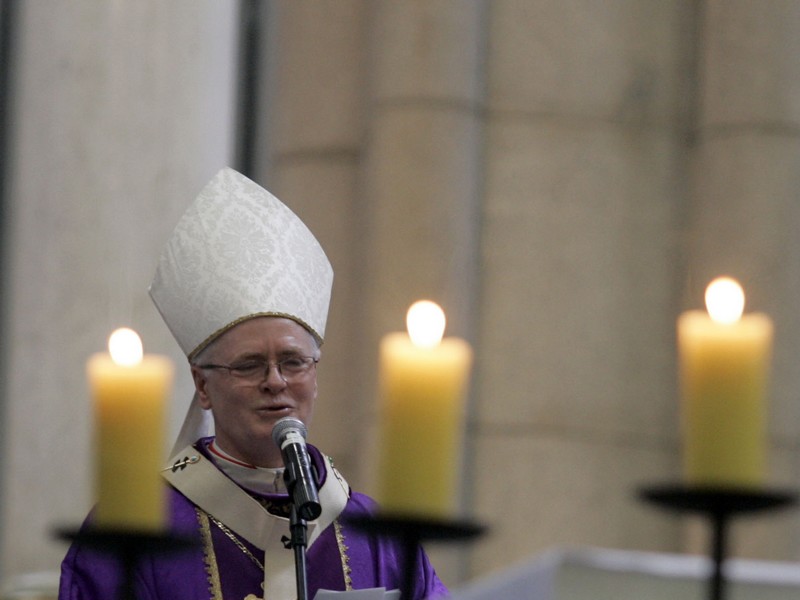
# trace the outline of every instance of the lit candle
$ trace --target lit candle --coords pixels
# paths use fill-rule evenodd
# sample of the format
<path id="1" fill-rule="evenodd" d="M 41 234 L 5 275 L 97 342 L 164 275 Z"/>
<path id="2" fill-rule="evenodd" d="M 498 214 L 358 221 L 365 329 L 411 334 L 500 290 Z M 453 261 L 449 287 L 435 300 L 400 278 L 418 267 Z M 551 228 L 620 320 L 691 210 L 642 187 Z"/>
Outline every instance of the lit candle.
<path id="1" fill-rule="evenodd" d="M 456 510 L 456 492 L 459 476 L 465 401 L 473 352 L 466 341 L 453 337 L 442 339 L 445 326 L 445 315 L 437 305 L 426 300 L 413 304 L 407 315 L 408 334 L 402 332 L 390 333 L 382 339 L 380 347 L 380 376 L 382 404 L 381 427 L 381 452 L 378 499 L 382 509 L 388 513 L 444 518 L 453 517 Z"/>
<path id="2" fill-rule="evenodd" d="M 766 461 L 766 398 L 773 331 L 772 321 L 766 315 L 758 313 L 743 315 L 744 293 L 737 282 L 729 278 L 718 278 L 709 285 L 706 292 L 707 313 L 700 311 L 689 311 L 680 316 L 678 323 L 678 342 L 682 397 L 682 411 L 684 442 L 684 464 L 687 481 L 691 484 L 737 487 L 753 487 L 763 484 Z"/>
<path id="3" fill-rule="evenodd" d="M 124 328 L 115 331 L 109 339 L 109 354 L 102 353 L 91 356 L 87 364 L 87 372 L 93 400 L 95 420 L 95 492 L 97 500 L 95 522 L 98 527 L 132 530 L 158 530 L 164 526 L 166 518 L 164 488 L 159 472 L 163 459 L 166 420 L 166 401 L 172 382 L 174 365 L 164 356 L 143 355 L 141 340 L 134 331 Z"/>

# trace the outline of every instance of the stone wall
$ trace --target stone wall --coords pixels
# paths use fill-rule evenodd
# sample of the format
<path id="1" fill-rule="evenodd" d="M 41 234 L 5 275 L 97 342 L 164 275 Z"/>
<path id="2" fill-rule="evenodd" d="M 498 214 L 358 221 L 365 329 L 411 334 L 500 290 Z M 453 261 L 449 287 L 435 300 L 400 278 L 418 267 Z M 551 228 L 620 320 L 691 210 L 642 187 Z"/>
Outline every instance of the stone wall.
<path id="1" fill-rule="evenodd" d="M 637 501 L 638 487 L 681 477 L 674 334 L 677 314 L 700 305 L 707 280 L 723 272 L 739 277 L 748 292 L 749 309 L 771 313 L 777 330 L 771 399 L 772 485 L 798 486 L 798 377 L 793 350 L 800 342 L 800 323 L 794 308 L 800 281 L 797 202 L 800 152 L 798 117 L 800 8 L 793 2 L 510 0 L 420 0 L 270 1 L 265 13 L 256 179 L 294 209 L 315 231 L 335 267 L 334 295 L 320 376 L 321 395 L 311 435 L 335 459 L 355 488 L 371 492 L 374 478 L 377 342 L 384 333 L 402 328 L 407 305 L 423 296 L 439 301 L 448 313 L 450 334 L 468 338 L 476 350 L 464 473 L 463 510 L 489 525 L 492 533 L 469 547 L 434 549 L 448 583 L 481 575 L 555 546 L 586 545 L 670 551 L 705 551 L 706 531 Z M 48 539 L 48 527 L 81 518 L 90 502 L 88 401 L 83 376 L 84 359 L 122 319 L 141 329 L 149 349 L 181 357 L 145 296 L 154 260 L 176 219 L 205 181 L 233 155 L 236 3 L 192 2 L 117 4 L 24 2 L 18 55 L 13 178 L 4 283 L 7 289 L 4 395 L 3 570 L 8 574 L 55 567 L 64 550 Z M 790 511 L 743 524 L 734 531 L 735 551 L 742 556 L 789 560 L 800 558 L 798 515 Z M 178 382 L 173 428 L 188 399 L 188 380 Z"/>

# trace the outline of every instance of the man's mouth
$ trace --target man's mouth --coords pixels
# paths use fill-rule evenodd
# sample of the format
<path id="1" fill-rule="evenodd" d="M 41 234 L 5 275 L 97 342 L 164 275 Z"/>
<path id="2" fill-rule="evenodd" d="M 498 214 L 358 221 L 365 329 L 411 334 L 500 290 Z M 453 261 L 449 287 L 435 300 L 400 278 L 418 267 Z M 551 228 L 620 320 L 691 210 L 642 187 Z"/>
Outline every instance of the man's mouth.
<path id="1" fill-rule="evenodd" d="M 273 404 L 275 405 L 270 405 L 263 407 L 259 410 L 266 412 L 272 413 L 287 412 L 292 410 L 291 406 L 284 404 Z"/>

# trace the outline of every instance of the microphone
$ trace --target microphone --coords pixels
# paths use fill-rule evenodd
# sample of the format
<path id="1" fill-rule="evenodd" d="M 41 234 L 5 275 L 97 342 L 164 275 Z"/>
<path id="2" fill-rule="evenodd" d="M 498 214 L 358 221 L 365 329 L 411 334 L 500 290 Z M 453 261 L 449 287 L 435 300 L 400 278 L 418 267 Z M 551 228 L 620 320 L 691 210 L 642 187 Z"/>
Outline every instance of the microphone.
<path id="1" fill-rule="evenodd" d="M 291 417 L 284 417 L 275 423 L 272 433 L 273 442 L 280 448 L 285 468 L 284 476 L 289 494 L 291 495 L 299 516 L 303 519 L 310 520 L 316 519 L 321 513 L 321 506 L 318 495 L 316 480 L 312 471 L 305 441 L 307 430 L 304 424 L 298 419 Z"/>

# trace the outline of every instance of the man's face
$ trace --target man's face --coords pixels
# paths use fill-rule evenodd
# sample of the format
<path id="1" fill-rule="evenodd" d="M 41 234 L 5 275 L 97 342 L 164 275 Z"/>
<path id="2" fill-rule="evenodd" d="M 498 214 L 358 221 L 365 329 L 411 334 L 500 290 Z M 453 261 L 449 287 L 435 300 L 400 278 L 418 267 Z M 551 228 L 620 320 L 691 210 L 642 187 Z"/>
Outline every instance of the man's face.
<path id="1" fill-rule="evenodd" d="M 200 404 L 203 408 L 212 410 L 215 424 L 216 440 L 221 448 L 235 457 L 258 466 L 282 466 L 279 450 L 271 438 L 273 426 L 279 419 L 289 416 L 297 418 L 309 426 L 317 393 L 316 367 L 312 363 L 305 372 L 290 374 L 287 369 L 281 374 L 274 364 L 289 358 L 308 357 L 319 358 L 319 349 L 314 339 L 306 329 L 291 319 L 273 317 L 257 317 L 240 323 L 223 334 L 204 351 L 191 368 Z M 269 362 L 268 375 L 262 371 L 254 377 L 239 377 L 225 369 L 199 367 L 208 364 L 233 366 L 252 364 L 253 361 Z"/>

